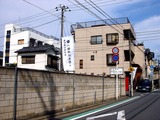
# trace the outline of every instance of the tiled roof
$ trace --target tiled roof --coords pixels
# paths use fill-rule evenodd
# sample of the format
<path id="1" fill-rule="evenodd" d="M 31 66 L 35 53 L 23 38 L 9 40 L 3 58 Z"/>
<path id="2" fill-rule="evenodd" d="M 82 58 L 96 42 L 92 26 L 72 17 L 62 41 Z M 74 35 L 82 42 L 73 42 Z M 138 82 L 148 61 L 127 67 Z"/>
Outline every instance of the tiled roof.
<path id="1" fill-rule="evenodd" d="M 50 49 L 52 49 L 56 52 L 59 52 L 59 49 L 54 47 L 55 46 L 49 45 L 44 45 L 42 46 L 28 47 L 23 47 L 23 48 L 18 50 L 18 51 L 15 52 L 18 53 L 23 53 L 36 52 L 45 52 Z"/>

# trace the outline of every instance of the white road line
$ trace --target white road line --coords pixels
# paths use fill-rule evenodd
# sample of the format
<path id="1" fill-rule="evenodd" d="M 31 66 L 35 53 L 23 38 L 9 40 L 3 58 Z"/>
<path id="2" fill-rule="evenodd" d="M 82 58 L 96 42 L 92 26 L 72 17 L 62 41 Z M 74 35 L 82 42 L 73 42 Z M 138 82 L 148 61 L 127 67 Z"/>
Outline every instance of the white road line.
<path id="1" fill-rule="evenodd" d="M 97 116 L 87 118 L 86 120 L 93 120 L 97 118 L 108 117 L 106 116 L 116 115 L 117 113 L 118 112 L 114 112 L 112 113 L 104 114 Z"/>
<path id="2" fill-rule="evenodd" d="M 93 120 L 97 118 L 100 118 L 110 116 L 118 114 L 117 115 L 117 120 L 126 120 L 125 115 L 125 111 L 123 109 L 122 111 L 116 112 L 105 114 L 103 114 L 98 116 L 90 117 L 89 117 L 85 120 Z"/>
<path id="3" fill-rule="evenodd" d="M 118 103 L 114 104 L 110 106 L 108 106 L 106 107 L 92 112 L 81 115 L 78 116 L 74 118 L 70 119 L 71 120 L 76 120 L 80 118 L 85 117 L 92 114 L 105 110 L 110 109 L 108 108 L 112 108 L 119 105 L 126 103 L 135 99 L 139 98 L 141 96 L 138 96 L 131 98 Z"/>

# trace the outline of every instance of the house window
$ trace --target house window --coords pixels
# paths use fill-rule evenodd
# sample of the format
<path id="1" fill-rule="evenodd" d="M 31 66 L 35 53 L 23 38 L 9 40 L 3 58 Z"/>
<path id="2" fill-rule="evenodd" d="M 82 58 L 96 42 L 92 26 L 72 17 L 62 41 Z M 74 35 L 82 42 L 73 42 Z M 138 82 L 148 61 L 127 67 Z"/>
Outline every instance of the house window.
<path id="1" fill-rule="evenodd" d="M 118 44 L 119 38 L 118 33 L 114 33 L 110 34 L 106 34 L 106 41 L 107 45 L 112 44 Z"/>
<path id="2" fill-rule="evenodd" d="M 100 44 L 102 44 L 102 35 L 97 35 L 99 36 L 91 36 L 91 42 L 90 40 L 91 45 Z"/>
<path id="3" fill-rule="evenodd" d="M 24 39 L 20 39 L 19 41 L 18 39 L 18 45 L 23 45 L 24 43 Z"/>
<path id="4" fill-rule="evenodd" d="M 43 42 L 39 41 L 37 42 L 37 46 L 42 46 L 43 44 Z"/>
<path id="5" fill-rule="evenodd" d="M 31 56 L 22 56 L 22 64 L 34 64 L 35 62 L 35 56 L 33 55 Z"/>
<path id="6" fill-rule="evenodd" d="M 55 56 L 48 55 L 47 64 L 47 66 L 58 69 L 57 59 L 59 59 Z"/>
<path id="7" fill-rule="evenodd" d="M 9 57 L 9 52 L 5 52 L 5 56 L 8 57 Z"/>
<path id="8" fill-rule="evenodd" d="M 79 63 L 79 68 L 82 69 L 83 69 L 83 60 L 80 60 Z"/>
<path id="9" fill-rule="evenodd" d="M 10 42 L 6 42 L 6 49 L 9 49 L 10 47 Z"/>
<path id="10" fill-rule="evenodd" d="M 6 36 L 6 38 L 10 38 L 11 34 L 11 30 L 8 30 Z"/>
<path id="11" fill-rule="evenodd" d="M 6 42 L 10 42 L 10 38 L 6 38 Z"/>
<path id="12" fill-rule="evenodd" d="M 91 61 L 94 61 L 95 57 L 94 59 L 94 55 L 91 55 Z"/>
<path id="13" fill-rule="evenodd" d="M 124 53 L 125 61 L 129 61 L 130 59 L 129 50 L 124 50 Z"/>
<path id="14" fill-rule="evenodd" d="M 7 55 L 5 58 L 5 63 L 9 63 L 9 57 Z"/>
<path id="15" fill-rule="evenodd" d="M 108 54 L 107 53 L 106 58 L 107 65 L 114 66 L 116 65 L 116 61 L 115 63 L 112 59 L 113 54 Z"/>
<path id="16" fill-rule="evenodd" d="M 125 56 L 124 61 L 130 61 L 130 54 L 129 50 L 124 50 L 124 58 Z M 132 61 L 135 55 L 131 50 L 131 61 Z"/>
<path id="17" fill-rule="evenodd" d="M 31 47 L 35 46 L 35 39 L 31 38 L 29 44 L 30 48 Z"/>

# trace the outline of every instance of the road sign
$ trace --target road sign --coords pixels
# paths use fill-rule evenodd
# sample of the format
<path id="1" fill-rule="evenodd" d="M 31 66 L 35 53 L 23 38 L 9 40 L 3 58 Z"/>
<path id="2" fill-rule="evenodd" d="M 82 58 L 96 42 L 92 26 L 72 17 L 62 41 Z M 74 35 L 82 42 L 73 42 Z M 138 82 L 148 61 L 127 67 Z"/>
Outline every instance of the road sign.
<path id="1" fill-rule="evenodd" d="M 151 64 L 150 69 L 154 69 L 154 66 L 152 65 Z"/>
<path id="2" fill-rule="evenodd" d="M 110 68 L 110 74 L 112 75 L 116 75 L 117 73 L 117 75 L 121 74 L 125 73 L 124 72 L 123 68 L 119 67 L 120 68 L 115 69 L 117 68 Z"/>
<path id="3" fill-rule="evenodd" d="M 112 47 L 112 53 L 114 54 L 118 54 L 119 52 L 119 48 L 118 47 L 114 47 L 113 49 Z"/>
<path id="4" fill-rule="evenodd" d="M 112 61 L 117 62 L 119 59 L 119 55 L 113 55 L 112 57 Z"/>
<path id="5" fill-rule="evenodd" d="M 150 72 L 150 75 L 153 76 L 154 75 L 153 72 Z"/>

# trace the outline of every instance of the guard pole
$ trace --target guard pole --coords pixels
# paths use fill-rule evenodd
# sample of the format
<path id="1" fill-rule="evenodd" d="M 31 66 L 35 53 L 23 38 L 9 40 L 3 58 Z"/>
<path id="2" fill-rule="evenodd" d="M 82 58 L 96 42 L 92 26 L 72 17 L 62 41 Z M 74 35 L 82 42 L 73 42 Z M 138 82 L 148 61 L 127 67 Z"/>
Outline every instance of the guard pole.
<path id="1" fill-rule="evenodd" d="M 130 83 L 131 81 L 130 86 L 130 97 L 133 97 L 133 72 L 130 73 L 131 77 L 131 80 Z"/>
<path id="2" fill-rule="evenodd" d="M 116 100 L 118 100 L 118 74 L 116 74 Z M 116 71 L 118 68 L 118 60 L 116 63 Z"/>
<path id="3" fill-rule="evenodd" d="M 14 94 L 13 107 L 13 120 L 16 120 L 17 116 L 16 118 L 17 108 L 17 84 L 18 70 L 17 65 L 15 65 L 15 72 L 14 85 Z"/>

